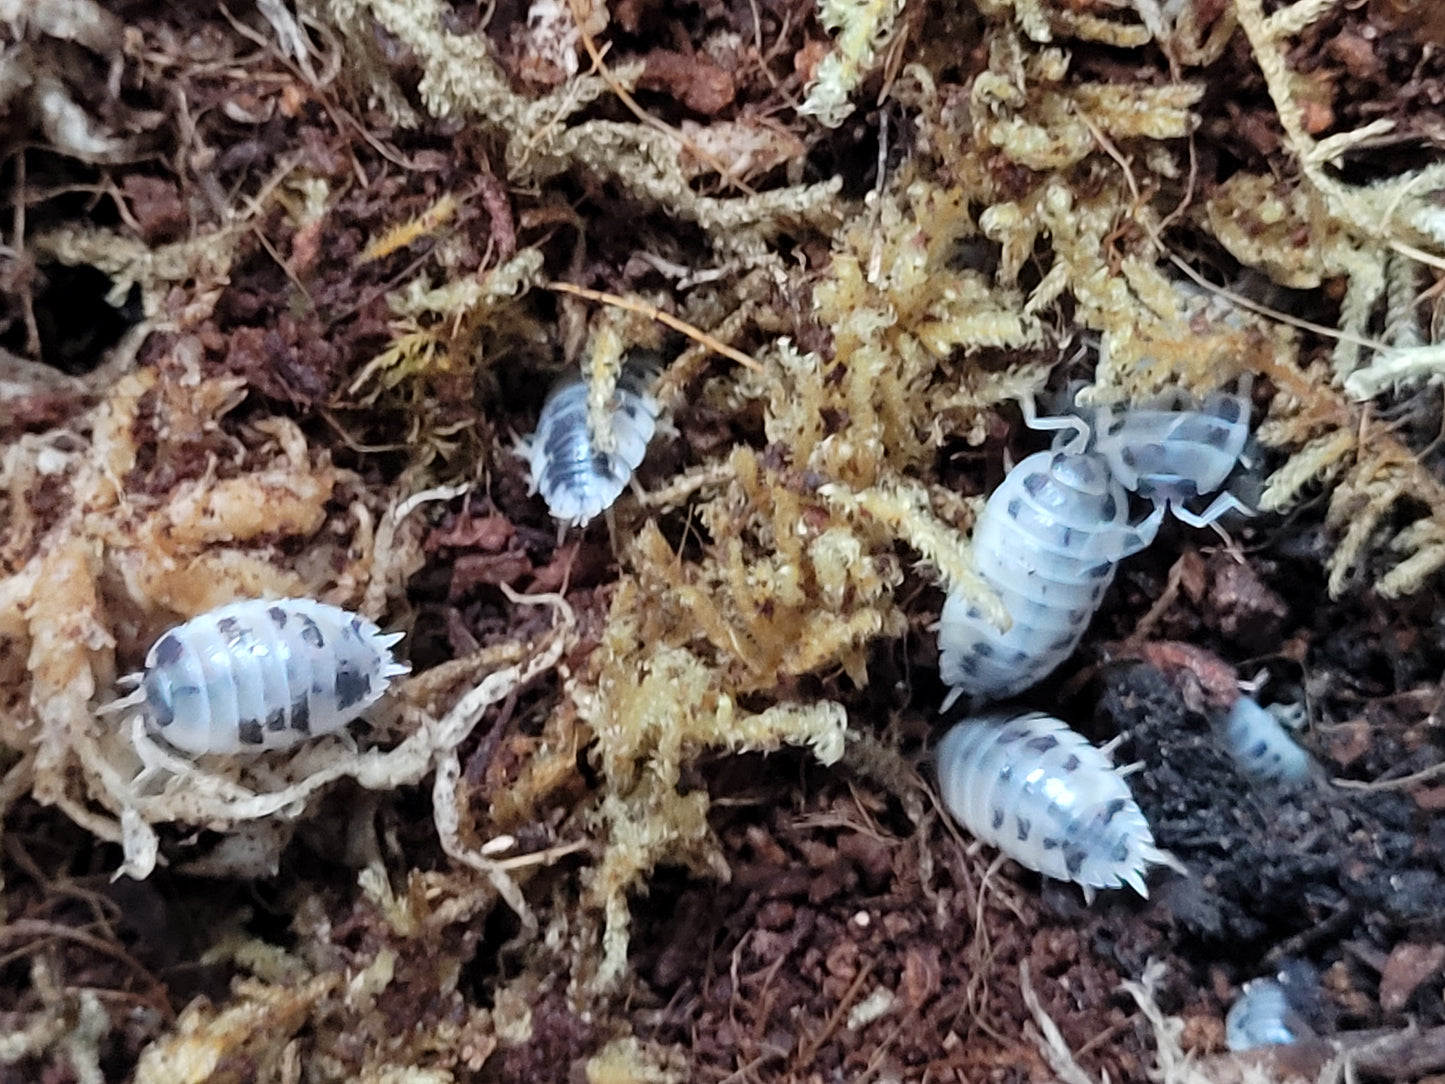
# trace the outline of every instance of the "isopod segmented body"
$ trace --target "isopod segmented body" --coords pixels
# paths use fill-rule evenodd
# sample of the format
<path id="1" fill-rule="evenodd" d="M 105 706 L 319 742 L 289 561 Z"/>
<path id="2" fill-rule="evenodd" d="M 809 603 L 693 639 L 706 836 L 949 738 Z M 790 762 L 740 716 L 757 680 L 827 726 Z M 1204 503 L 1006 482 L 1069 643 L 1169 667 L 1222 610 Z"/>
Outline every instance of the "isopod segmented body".
<path id="1" fill-rule="evenodd" d="M 1271 979 L 1258 979 L 1246 984 L 1242 994 L 1225 1016 L 1226 1044 L 1231 1051 L 1237 1052 L 1272 1045 L 1291 1044 L 1313 1033 L 1293 1006 L 1287 992 L 1279 983 Z"/>
<path id="2" fill-rule="evenodd" d="M 1224 744 L 1241 771 L 1251 779 L 1272 783 L 1301 783 L 1310 778 L 1315 768 L 1313 759 L 1288 733 L 1274 715 L 1251 697 L 1241 695 L 1219 723 L 1219 731 Z"/>
<path id="3" fill-rule="evenodd" d="M 603 451 L 591 430 L 588 419 L 588 386 L 578 373 L 568 374 L 553 387 L 543 406 L 535 432 L 517 443 L 517 453 L 528 463 L 531 492 L 541 494 L 553 516 L 567 525 L 582 526 L 613 505 L 644 458 L 647 446 L 655 432 L 659 405 L 648 389 L 650 375 L 645 369 L 629 366 L 622 370 L 615 390 L 615 410 L 612 415 L 613 450 Z"/>
<path id="4" fill-rule="evenodd" d="M 1246 394 L 1216 393 L 1206 398 L 1198 409 L 1175 404 L 1101 410 L 1095 415 L 1090 449 L 1105 457 L 1114 476 L 1129 490 L 1152 502 L 1168 506 L 1178 518 L 1194 526 L 1208 525 L 1229 510 L 1248 511 L 1231 493 L 1223 493 L 1202 513 L 1193 513 L 1184 507 L 1185 502 L 1219 489 L 1237 465 L 1249 436 L 1250 405 Z"/>
<path id="5" fill-rule="evenodd" d="M 1044 679 L 1075 650 L 1114 576 L 1118 561 L 1150 544 L 1163 510 L 1137 525 L 1130 525 L 1128 495 L 1100 455 L 1039 452 L 1020 461 L 988 499 L 973 531 L 973 552 L 978 573 L 999 595 L 1013 623 L 1002 632 L 956 590 L 945 600 L 938 627 L 941 677 L 954 691 L 979 700 L 1004 699 Z"/>
<path id="6" fill-rule="evenodd" d="M 969 832 L 1027 868 L 1083 886 L 1088 899 L 1097 889 L 1130 886 L 1142 896 L 1149 895 L 1143 876 L 1150 865 L 1165 864 L 1183 870 L 1173 856 L 1157 847 L 1148 823 L 1108 755 L 1059 720 L 1040 713 L 993 713 L 966 719 L 952 727 L 939 743 L 935 756 L 938 784 L 945 807 Z"/>
<path id="7" fill-rule="evenodd" d="M 148 651 L 136 696 L 148 729 L 176 748 L 192 754 L 255 752 L 290 747 L 311 737 L 340 730 L 383 695 L 392 679 L 410 670 L 394 660 L 391 649 L 403 634 L 384 634 L 373 622 L 340 608 L 307 599 L 240 601 L 203 614 L 163 634 Z"/>

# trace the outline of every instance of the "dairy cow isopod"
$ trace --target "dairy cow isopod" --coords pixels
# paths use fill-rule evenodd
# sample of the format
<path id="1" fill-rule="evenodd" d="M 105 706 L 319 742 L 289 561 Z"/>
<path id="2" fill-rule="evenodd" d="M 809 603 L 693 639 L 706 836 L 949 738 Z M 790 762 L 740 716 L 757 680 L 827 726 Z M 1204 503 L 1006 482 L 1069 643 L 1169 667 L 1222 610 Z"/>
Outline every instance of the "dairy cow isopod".
<path id="1" fill-rule="evenodd" d="M 403 634 L 385 634 L 371 621 L 343 609 L 307 599 L 244 600 L 204 613 L 163 634 L 148 651 L 143 672 L 133 677 L 138 691 L 106 710 L 138 704 L 148 730 L 176 748 L 192 754 L 236 754 L 291 747 L 311 737 L 340 730 L 383 696 L 394 677 L 407 673 L 410 667 L 395 660 L 391 650 Z"/>

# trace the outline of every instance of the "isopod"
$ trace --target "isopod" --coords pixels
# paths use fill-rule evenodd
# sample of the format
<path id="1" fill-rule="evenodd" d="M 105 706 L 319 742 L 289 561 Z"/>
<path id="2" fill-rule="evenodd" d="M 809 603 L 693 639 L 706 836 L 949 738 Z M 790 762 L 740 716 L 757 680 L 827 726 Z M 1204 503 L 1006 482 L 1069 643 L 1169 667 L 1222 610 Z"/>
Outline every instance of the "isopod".
<path id="1" fill-rule="evenodd" d="M 1231 1051 L 1239 1052 L 1265 1046 L 1291 1044 L 1313 1033 L 1292 1005 L 1287 992 L 1280 983 L 1272 979 L 1258 979 L 1247 983 L 1240 997 L 1225 1015 L 1226 1044 Z"/>
<path id="2" fill-rule="evenodd" d="M 1050 451 L 1029 455 L 1013 469 L 986 502 L 973 531 L 973 552 L 978 573 L 1001 599 L 1013 623 L 1002 632 L 956 589 L 946 597 L 938 625 L 941 679 L 952 688 L 948 703 L 962 693 L 977 701 L 1002 699 L 1030 688 L 1072 655 L 1113 579 L 1118 561 L 1151 543 L 1163 514 L 1162 506 L 1138 525 L 1129 524 L 1128 494 L 1100 455 Z"/>
<path id="3" fill-rule="evenodd" d="M 374 623 L 349 611 L 308 599 L 242 600 L 205 613 L 163 634 L 148 651 L 143 672 L 128 679 L 139 686 L 136 692 L 107 710 L 138 703 L 147 729 L 178 749 L 191 754 L 233 754 L 287 748 L 313 737 L 342 729 L 384 694 L 393 678 L 409 672 L 409 666 L 394 659 L 391 650 L 403 634 L 384 634 Z"/>
<path id="4" fill-rule="evenodd" d="M 1184 503 L 1220 489 L 1240 459 L 1249 437 L 1250 403 L 1246 393 L 1212 393 L 1196 410 L 1183 398 L 1148 406 L 1101 410 L 1096 414 L 1090 449 L 1104 456 L 1114 476 L 1128 489 L 1146 499 L 1167 506 L 1178 519 L 1194 527 L 1208 526 L 1229 511 L 1250 512 L 1231 492 L 1222 492 L 1202 513 L 1191 512 Z"/>
<path id="5" fill-rule="evenodd" d="M 1316 768 L 1313 759 L 1288 733 L 1275 715 L 1249 696 L 1240 696 L 1220 722 L 1219 728 L 1223 743 L 1241 771 L 1251 779 L 1272 783 L 1300 783 L 1310 778 Z"/>
<path id="6" fill-rule="evenodd" d="M 582 526 L 613 505 L 642 461 L 655 430 L 660 406 L 648 390 L 650 371 L 629 365 L 619 375 L 614 398 L 612 451 L 602 451 L 590 428 L 588 418 L 588 385 L 577 372 L 568 374 L 552 388 L 543 406 L 535 432 L 518 442 L 516 452 L 528 463 L 531 493 L 540 493 L 553 516 L 567 525 Z"/>
<path id="7" fill-rule="evenodd" d="M 1029 869 L 1081 885 L 1090 901 L 1097 889 L 1130 886 L 1143 897 L 1149 894 L 1143 875 L 1151 865 L 1162 864 L 1184 871 L 1174 856 L 1156 846 L 1151 829 L 1110 757 L 1060 720 L 1040 713 L 1015 714 L 1004 712 L 970 717 L 952 727 L 938 744 L 935 760 L 940 795 L 946 808 L 969 832 Z"/>

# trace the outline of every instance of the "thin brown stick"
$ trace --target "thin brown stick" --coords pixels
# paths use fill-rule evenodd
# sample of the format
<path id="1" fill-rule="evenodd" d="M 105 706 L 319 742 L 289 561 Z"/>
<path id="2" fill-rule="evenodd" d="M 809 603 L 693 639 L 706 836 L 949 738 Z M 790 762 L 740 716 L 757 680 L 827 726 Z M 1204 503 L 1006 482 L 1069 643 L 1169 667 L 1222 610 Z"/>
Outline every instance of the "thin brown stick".
<path id="1" fill-rule="evenodd" d="M 558 281 L 546 283 L 546 288 L 607 304 L 651 318 L 688 337 L 712 351 L 730 359 L 757 373 L 764 373 L 763 366 L 751 357 L 737 350 L 691 324 L 646 302 Z"/>

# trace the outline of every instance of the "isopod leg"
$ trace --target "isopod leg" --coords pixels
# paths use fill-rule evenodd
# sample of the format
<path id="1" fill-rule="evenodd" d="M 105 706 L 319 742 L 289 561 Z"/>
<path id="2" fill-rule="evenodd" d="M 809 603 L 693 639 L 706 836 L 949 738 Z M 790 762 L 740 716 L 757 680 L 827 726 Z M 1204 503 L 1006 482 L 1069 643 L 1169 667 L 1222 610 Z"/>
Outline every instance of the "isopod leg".
<path id="1" fill-rule="evenodd" d="M 1198 528 L 1210 527 L 1228 512 L 1233 511 L 1246 516 L 1252 516 L 1256 513 L 1231 493 L 1226 491 L 1219 494 L 1203 512 L 1194 513 L 1181 505 L 1172 506 L 1173 514 L 1183 523 Z"/>
<path id="2" fill-rule="evenodd" d="M 1037 413 L 1036 405 L 1032 394 L 1020 398 L 1019 403 L 1025 425 L 1038 431 L 1072 431 L 1074 435 L 1065 442 L 1062 447 L 1054 447 L 1054 451 L 1062 451 L 1066 454 L 1079 454 L 1085 451 L 1091 439 L 1091 428 L 1081 417 L 1073 415 L 1050 416 L 1040 417 Z"/>

